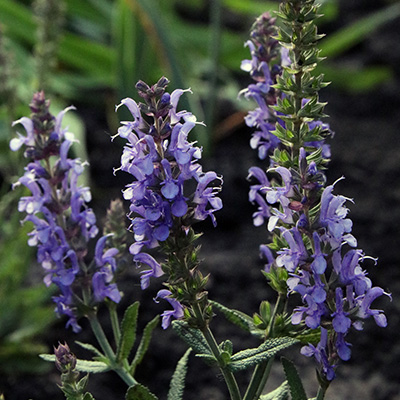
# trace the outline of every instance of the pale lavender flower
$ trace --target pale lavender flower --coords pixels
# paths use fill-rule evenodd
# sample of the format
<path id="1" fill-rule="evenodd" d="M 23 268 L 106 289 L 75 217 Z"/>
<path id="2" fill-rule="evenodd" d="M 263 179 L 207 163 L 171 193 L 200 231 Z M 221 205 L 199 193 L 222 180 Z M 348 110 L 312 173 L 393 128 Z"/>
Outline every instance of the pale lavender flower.
<path id="1" fill-rule="evenodd" d="M 163 329 L 167 329 L 171 322 L 171 318 L 179 319 L 184 316 L 183 307 L 177 300 L 170 296 L 173 294 L 169 290 L 163 289 L 157 293 L 155 300 L 157 303 L 160 298 L 168 301 L 173 308 L 173 310 L 166 310 L 161 314 L 162 318 L 162 325 Z"/>

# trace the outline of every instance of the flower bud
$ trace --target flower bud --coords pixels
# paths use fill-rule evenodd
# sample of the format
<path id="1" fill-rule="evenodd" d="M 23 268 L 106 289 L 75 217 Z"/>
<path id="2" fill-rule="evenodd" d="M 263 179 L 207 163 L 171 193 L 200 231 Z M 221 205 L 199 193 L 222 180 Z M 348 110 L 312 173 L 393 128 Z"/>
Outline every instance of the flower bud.
<path id="1" fill-rule="evenodd" d="M 56 357 L 55 362 L 55 364 L 57 368 L 60 372 L 65 373 L 75 369 L 77 360 L 75 355 L 71 352 L 69 346 L 65 342 L 63 346 L 60 342 L 58 348 L 54 348 L 54 352 Z"/>

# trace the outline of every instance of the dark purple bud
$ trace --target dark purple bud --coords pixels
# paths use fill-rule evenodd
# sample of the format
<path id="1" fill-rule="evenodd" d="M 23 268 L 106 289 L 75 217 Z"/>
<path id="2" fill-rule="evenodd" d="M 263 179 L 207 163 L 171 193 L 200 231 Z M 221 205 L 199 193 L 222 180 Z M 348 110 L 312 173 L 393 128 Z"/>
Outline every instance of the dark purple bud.
<path id="1" fill-rule="evenodd" d="M 65 342 L 63 346 L 60 342 L 58 348 L 54 348 L 55 358 L 56 356 L 55 363 L 55 364 L 57 368 L 60 372 L 65 373 L 75 369 L 77 360 L 75 355 L 71 352 L 69 347 L 67 343 L 66 344 Z"/>

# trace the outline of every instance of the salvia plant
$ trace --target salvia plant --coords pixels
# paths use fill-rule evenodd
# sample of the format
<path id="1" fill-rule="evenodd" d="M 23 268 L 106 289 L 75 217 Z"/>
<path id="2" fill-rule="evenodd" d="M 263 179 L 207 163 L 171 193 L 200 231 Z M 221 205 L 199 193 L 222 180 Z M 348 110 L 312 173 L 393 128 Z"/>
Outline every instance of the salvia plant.
<path id="1" fill-rule="evenodd" d="M 195 223 L 209 218 L 216 225 L 215 213 L 223 207 L 219 194 L 223 178 L 214 171 L 204 171 L 201 164 L 202 149 L 189 139 L 190 133 L 199 123 L 193 114 L 178 107 L 180 97 L 190 90 L 167 91 L 169 81 L 164 77 L 151 86 L 140 80 L 136 85 L 140 102 L 125 97 L 116 108 L 126 107 L 133 118 L 122 122 L 116 135 L 125 140 L 120 166 L 113 172 L 129 174 L 131 181 L 122 192 L 129 212 L 126 216 L 121 199 L 111 202 L 102 234 L 96 224 L 96 217 L 90 206 L 90 190 L 79 183 L 87 162 L 71 158 L 70 149 L 74 141 L 73 134 L 62 128 L 62 118 L 71 106 L 54 117 L 43 92 L 35 93 L 30 105 L 31 115 L 14 122 L 23 126 L 26 132 L 11 140 L 11 151 L 22 149 L 28 162 L 24 174 L 14 185 L 24 185 L 31 193 L 20 199 L 18 209 L 32 225 L 27 244 L 37 248 L 37 259 L 43 268 L 45 285 L 58 287 L 53 299 L 57 314 L 67 318 L 66 326 L 77 333 L 81 331 L 80 318 L 87 317 L 98 344 L 78 343 L 95 354 L 93 360 L 78 360 L 67 344 L 59 344 L 52 355 L 41 355 L 47 361 L 54 361 L 61 374 L 61 388 L 67 399 L 93 399 L 87 390 L 88 374 L 81 377 L 80 373 L 116 372 L 127 385 L 126 399 L 157 399 L 156 395 L 136 380 L 135 373 L 149 346 L 151 333 L 160 320 L 158 316 L 148 322 L 134 353 L 139 303 L 135 302 L 126 309 L 122 321 L 118 319 L 117 306 L 123 295 L 117 286 L 130 264 L 140 268 L 141 289 L 146 290 L 155 277 L 161 283 L 155 299 L 166 310 L 161 313 L 161 328 L 172 328 L 190 347 L 178 364 L 171 381 L 168 400 L 181 400 L 190 350 L 212 367 L 219 368 L 232 400 L 308 399 L 294 363 L 286 357 L 280 358 L 287 379 L 275 390 L 265 395 L 264 390 L 272 364 L 279 352 L 290 347 L 316 362 L 318 388 L 315 399 L 323 399 L 340 363 L 351 358 L 351 347 L 346 335 L 352 330 L 361 331 L 365 320 L 372 316 L 378 326 L 385 327 L 387 323 L 384 312 L 371 306 L 375 299 L 388 293 L 371 283 L 363 264 L 377 262 L 357 247 L 346 204 L 352 200 L 335 192 L 338 181 L 328 184 L 325 173 L 330 157 L 328 138 L 334 136 L 330 126 L 323 121 L 325 104 L 319 101 L 318 91 L 327 85 L 322 76 L 312 74 L 320 59 L 317 43 L 322 36 L 317 31 L 318 5 L 312 0 L 288 0 L 282 2 L 275 18 L 266 12 L 255 21 L 247 44 L 252 58 L 242 61 L 242 69 L 249 72 L 253 82 L 239 94 L 255 102 L 256 108 L 245 117 L 246 124 L 254 129 L 250 144 L 266 166 L 249 168 L 250 187 L 249 200 L 258 207 L 254 214 L 254 225 L 265 227 L 270 243 L 260 245 L 260 252 L 265 262 L 264 274 L 277 299 L 274 304 L 263 300 L 258 313 L 250 316 L 209 299 L 207 288 L 208 276 L 202 275 Z M 259 347 L 235 351 L 229 338 L 218 342 L 212 331 L 216 311 L 237 326 L 260 340 Z M 106 304 L 111 317 L 113 338 L 107 337 L 97 316 L 101 304 Z M 248 369 L 253 371 L 247 388 L 239 388 L 235 373 Z"/>

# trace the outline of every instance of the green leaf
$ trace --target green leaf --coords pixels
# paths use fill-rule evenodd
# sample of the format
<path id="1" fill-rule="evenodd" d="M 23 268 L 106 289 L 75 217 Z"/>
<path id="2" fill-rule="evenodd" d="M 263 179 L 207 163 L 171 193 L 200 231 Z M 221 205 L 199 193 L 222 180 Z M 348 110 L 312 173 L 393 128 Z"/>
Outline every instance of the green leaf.
<path id="1" fill-rule="evenodd" d="M 167 400 L 182 400 L 183 396 L 183 393 L 185 385 L 185 381 L 187 369 L 187 364 L 189 356 L 191 349 L 188 349 L 184 355 L 179 361 L 176 368 L 170 383 L 170 388 L 168 394 Z"/>
<path id="2" fill-rule="evenodd" d="M 83 398 L 83 400 L 95 400 L 92 394 L 88 392 L 86 393 L 85 394 Z"/>
<path id="3" fill-rule="evenodd" d="M 139 302 L 137 301 L 129 306 L 126 310 L 121 324 L 121 333 L 120 340 L 118 344 L 116 354 L 116 358 L 117 362 L 127 359 L 131 351 L 135 341 L 136 337 L 136 330 L 138 314 Z"/>
<path id="4" fill-rule="evenodd" d="M 289 398 L 289 386 L 287 381 L 284 381 L 278 388 L 267 394 L 260 397 L 260 400 L 288 400 Z"/>
<path id="5" fill-rule="evenodd" d="M 159 321 L 159 316 L 154 317 L 146 326 L 143 331 L 142 337 L 135 355 L 130 367 L 130 372 L 133 377 L 137 365 L 139 365 L 148 349 L 153 331 L 157 325 Z"/>
<path id="6" fill-rule="evenodd" d="M 321 42 L 321 53 L 325 56 L 333 57 L 343 53 L 350 48 L 363 40 L 367 36 L 372 34 L 377 29 L 386 23 L 400 16 L 400 5 L 398 2 L 379 11 L 373 13 L 338 31 L 338 32 L 330 34 L 329 37 Z"/>
<path id="7" fill-rule="evenodd" d="M 215 301 L 210 301 L 213 307 L 222 312 L 226 319 L 244 330 L 250 332 L 253 325 L 253 321 L 252 318 L 244 313 L 237 310 L 230 309 L 219 303 Z"/>
<path id="8" fill-rule="evenodd" d="M 136 384 L 136 385 L 130 387 L 127 392 L 125 398 L 127 400 L 158 400 L 158 398 L 153 394 L 152 394 L 148 388 L 140 384 Z"/>
<path id="9" fill-rule="evenodd" d="M 199 329 L 190 328 L 186 322 L 178 320 L 172 322 L 172 326 L 176 333 L 198 354 L 203 354 L 207 356 L 212 356 L 210 349 L 203 335 Z"/>
<path id="10" fill-rule="evenodd" d="M 92 345 L 87 343 L 84 343 L 77 341 L 74 342 L 79 345 L 81 347 L 89 351 L 90 351 L 99 357 L 105 358 L 104 357 L 104 356 L 97 348 Z"/>
<path id="11" fill-rule="evenodd" d="M 280 338 L 269 339 L 262 344 L 257 348 L 244 350 L 235 354 L 231 357 L 231 362 L 228 366 L 231 370 L 233 372 L 246 369 L 254 366 L 262 362 L 271 358 L 280 351 L 298 343 L 298 340 L 288 337 L 284 337 Z"/>
<path id="12" fill-rule="evenodd" d="M 284 357 L 281 357 L 281 362 L 283 366 L 284 370 L 290 389 L 291 396 L 292 400 L 308 400 L 302 383 L 295 366 L 293 362 Z"/>
<path id="13" fill-rule="evenodd" d="M 77 359 L 76 370 L 80 372 L 98 373 L 105 372 L 110 370 L 110 367 L 105 363 L 101 361 L 97 361 L 83 360 Z M 40 354 L 39 357 L 46 361 L 51 362 L 55 362 L 55 355 L 53 354 Z"/>

